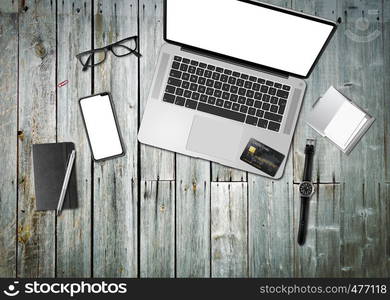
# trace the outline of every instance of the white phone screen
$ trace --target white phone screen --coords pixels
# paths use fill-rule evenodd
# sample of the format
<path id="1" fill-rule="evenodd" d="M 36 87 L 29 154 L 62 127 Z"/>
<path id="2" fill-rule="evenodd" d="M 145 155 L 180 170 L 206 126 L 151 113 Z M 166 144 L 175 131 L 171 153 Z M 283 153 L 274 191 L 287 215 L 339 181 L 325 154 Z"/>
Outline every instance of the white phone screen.
<path id="1" fill-rule="evenodd" d="M 108 94 L 103 94 L 81 99 L 80 104 L 87 132 L 94 159 L 98 160 L 123 154 L 124 153 L 113 110 L 110 99 Z"/>

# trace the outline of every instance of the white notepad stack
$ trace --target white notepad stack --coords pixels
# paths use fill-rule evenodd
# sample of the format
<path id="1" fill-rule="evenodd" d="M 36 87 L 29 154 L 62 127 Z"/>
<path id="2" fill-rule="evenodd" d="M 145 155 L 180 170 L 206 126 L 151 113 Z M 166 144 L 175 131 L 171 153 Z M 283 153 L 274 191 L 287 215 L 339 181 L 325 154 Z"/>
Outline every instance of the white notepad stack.
<path id="1" fill-rule="evenodd" d="M 331 86 L 322 97 L 321 97 L 315 102 L 307 120 L 307 123 L 320 134 L 325 137 L 326 137 L 341 149 L 344 153 L 348 154 L 353 148 L 375 120 L 375 119 L 352 102 L 332 86 Z"/>

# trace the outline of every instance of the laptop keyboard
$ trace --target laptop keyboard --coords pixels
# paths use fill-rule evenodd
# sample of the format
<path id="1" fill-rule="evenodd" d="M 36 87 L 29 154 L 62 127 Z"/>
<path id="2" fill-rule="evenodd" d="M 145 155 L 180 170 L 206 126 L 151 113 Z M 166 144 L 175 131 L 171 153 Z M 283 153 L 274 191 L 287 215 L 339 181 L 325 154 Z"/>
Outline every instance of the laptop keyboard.
<path id="1" fill-rule="evenodd" d="M 291 87 L 280 83 L 267 80 L 253 76 L 197 61 L 177 56 L 175 56 L 171 68 L 170 73 L 163 98 L 163 101 L 188 108 L 208 113 L 278 132 L 284 115 L 287 101 Z"/>

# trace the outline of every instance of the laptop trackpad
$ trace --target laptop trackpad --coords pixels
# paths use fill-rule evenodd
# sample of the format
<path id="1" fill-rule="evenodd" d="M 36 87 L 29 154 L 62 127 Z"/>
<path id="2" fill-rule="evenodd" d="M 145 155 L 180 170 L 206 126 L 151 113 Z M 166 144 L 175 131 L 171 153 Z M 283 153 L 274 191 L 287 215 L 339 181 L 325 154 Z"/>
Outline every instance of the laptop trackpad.
<path id="1" fill-rule="evenodd" d="M 195 116 L 192 125 L 187 143 L 186 149 L 191 151 L 225 159 L 230 161 L 234 161 L 236 156 L 243 128 L 242 124 L 236 124 L 232 121 L 228 120 L 220 120 L 199 116 Z"/>

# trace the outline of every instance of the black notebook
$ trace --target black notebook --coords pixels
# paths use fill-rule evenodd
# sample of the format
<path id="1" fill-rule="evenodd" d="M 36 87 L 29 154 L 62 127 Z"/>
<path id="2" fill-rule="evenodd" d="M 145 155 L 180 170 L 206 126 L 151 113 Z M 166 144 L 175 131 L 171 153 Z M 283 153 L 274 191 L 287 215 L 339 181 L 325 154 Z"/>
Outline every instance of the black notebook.
<path id="1" fill-rule="evenodd" d="M 36 210 L 55 210 L 57 207 L 67 167 L 71 152 L 75 149 L 73 143 L 69 142 L 63 143 L 33 144 L 33 157 L 34 177 L 36 201 Z M 63 209 L 69 208 L 73 208 L 77 206 L 77 192 L 75 172 L 75 164 L 72 170 L 63 204 Z"/>

